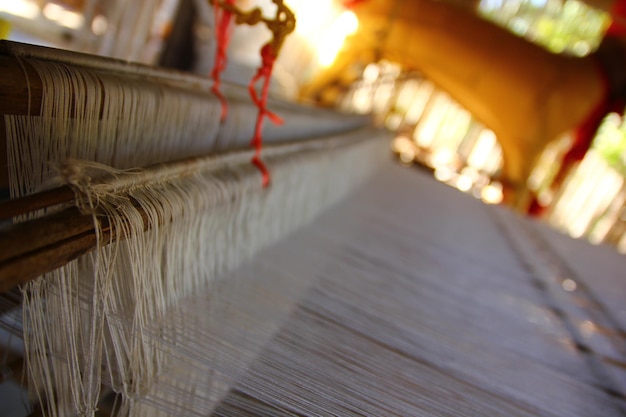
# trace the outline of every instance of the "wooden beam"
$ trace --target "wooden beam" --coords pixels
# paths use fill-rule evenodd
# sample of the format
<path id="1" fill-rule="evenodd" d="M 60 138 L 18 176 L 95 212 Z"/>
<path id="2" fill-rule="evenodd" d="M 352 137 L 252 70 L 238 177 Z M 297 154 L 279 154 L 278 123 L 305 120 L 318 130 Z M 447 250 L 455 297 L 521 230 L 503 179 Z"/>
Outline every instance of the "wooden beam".
<path id="1" fill-rule="evenodd" d="M 42 93 L 42 84 L 39 77 L 30 65 L 25 61 L 4 55 L 0 55 L 0 114 L 5 115 L 27 115 L 30 107 L 30 114 L 39 114 L 40 110 Z"/>
<path id="2" fill-rule="evenodd" d="M 11 226 L 0 235 L 0 246 L 6 248 L 0 255 L 0 293 L 3 293 L 36 277 L 66 264 L 81 255 L 95 249 L 97 241 L 92 215 L 81 215 L 77 209 L 71 208 L 50 216 Z M 110 234 L 105 226 L 105 237 Z"/>
<path id="3" fill-rule="evenodd" d="M 40 113 L 42 93 L 42 84 L 39 77 L 28 63 L 15 58 L 0 54 L 0 189 L 8 190 L 9 186 L 8 173 L 8 166 L 7 143 L 5 117 L 7 115 L 23 115 L 30 114 L 35 115 Z"/>
<path id="4" fill-rule="evenodd" d="M 53 206 L 72 202 L 75 194 L 69 186 L 61 187 L 45 191 L 40 193 L 29 195 L 20 199 L 10 200 L 0 203 L 0 221 L 10 219 L 22 215 Z"/>

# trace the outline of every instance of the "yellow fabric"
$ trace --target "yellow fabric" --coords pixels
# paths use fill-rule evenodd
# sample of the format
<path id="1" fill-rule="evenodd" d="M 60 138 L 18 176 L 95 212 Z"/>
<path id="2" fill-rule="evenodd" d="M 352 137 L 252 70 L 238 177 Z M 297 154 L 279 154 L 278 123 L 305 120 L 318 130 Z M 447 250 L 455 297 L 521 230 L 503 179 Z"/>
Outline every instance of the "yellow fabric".
<path id="1" fill-rule="evenodd" d="M 8 37 L 11 31 L 11 23 L 8 21 L 4 19 L 0 18 L 0 39 L 8 39 Z"/>

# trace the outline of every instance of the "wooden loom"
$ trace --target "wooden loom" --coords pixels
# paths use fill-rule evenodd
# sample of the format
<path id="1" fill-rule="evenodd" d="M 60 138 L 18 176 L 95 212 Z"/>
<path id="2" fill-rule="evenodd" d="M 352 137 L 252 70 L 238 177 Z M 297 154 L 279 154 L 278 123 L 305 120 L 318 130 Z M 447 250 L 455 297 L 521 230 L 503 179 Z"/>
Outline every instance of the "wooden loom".
<path id="1" fill-rule="evenodd" d="M 253 110 L 235 86 L 225 91 L 231 102 L 231 119 L 219 124 L 219 102 L 209 93 L 211 84 L 195 77 L 91 57 L 6 43 L 0 45 L 2 136 L 18 114 L 38 115 L 43 90 L 36 66 L 43 61 L 77 72 L 88 70 L 105 79 L 188 96 L 215 108 L 207 123 L 216 127 L 202 141 L 171 148 L 164 154 L 150 157 L 145 172 L 181 172 L 208 159 L 212 177 L 259 197 L 282 187 L 294 187 L 280 203 L 256 214 L 281 229 L 270 237 L 262 227 L 243 234 L 245 257 L 229 253 L 235 261 L 218 271 L 221 284 L 208 286 L 210 304 L 199 291 L 173 303 L 158 326 L 160 336 L 140 335 L 166 341 L 170 330 L 185 329 L 161 368 L 154 387 L 131 399 L 135 404 L 125 412 L 135 415 L 395 415 L 617 416 L 626 413 L 626 365 L 623 267 L 626 260 L 610 250 L 573 241 L 502 208 L 488 206 L 436 183 L 425 175 L 394 165 L 386 154 L 385 133 L 366 127 L 367 120 L 274 101 L 271 105 L 287 122 L 284 127 L 266 129 L 267 158 L 276 175 L 269 190 L 262 190 L 258 172 L 248 166 L 251 153 L 245 149 L 253 127 Z M 97 247 L 93 216 L 72 208 L 76 189 L 54 183 L 51 191 L 40 190 L 2 205 L 2 219 L 54 205 L 58 208 L 42 218 L 2 228 L 0 278 L 2 292 L 62 265 Z M 209 215 L 220 216 L 219 206 L 236 206 L 245 193 L 225 194 Z M 104 379 L 99 394 L 125 396 L 114 377 Z M 300 222 L 289 218 L 322 197 L 327 200 Z M 177 386 L 158 380 L 182 373 L 193 382 Z M 97 213 L 102 224 L 99 243 L 109 241 L 107 218 Z M 161 228 L 171 218 L 156 221 L 144 212 L 144 225 Z M 293 181 L 303 169 L 310 188 L 302 189 Z M 197 379 L 192 369 L 199 368 L 207 379 Z M 52 280 L 54 273 L 35 281 Z M 336 195 L 327 190 L 346 188 Z M 128 173 L 115 172 L 118 180 Z M 44 409 L 52 403 L 43 398 Z"/>

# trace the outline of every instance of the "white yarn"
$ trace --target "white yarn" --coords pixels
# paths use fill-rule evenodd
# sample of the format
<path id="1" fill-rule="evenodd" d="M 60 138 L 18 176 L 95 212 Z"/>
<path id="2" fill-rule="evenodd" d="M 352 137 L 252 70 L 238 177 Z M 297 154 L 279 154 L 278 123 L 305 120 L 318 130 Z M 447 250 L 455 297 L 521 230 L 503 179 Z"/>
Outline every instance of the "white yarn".
<path id="1" fill-rule="evenodd" d="M 256 110 L 247 96 L 247 91 L 226 86 L 225 91 L 229 97 L 229 116 L 225 123 L 220 123 L 221 105 L 210 92 L 210 82 L 200 78 L 184 76 L 177 73 L 160 72 L 141 66 L 123 66 L 94 57 L 89 57 L 68 53 L 57 53 L 14 45 L 9 45 L 24 67 L 32 67 L 41 80 L 42 90 L 41 106 L 37 115 L 5 115 L 9 170 L 9 183 L 12 198 L 23 196 L 50 186 L 56 174 L 54 167 L 70 158 L 97 162 L 123 169 L 236 149 L 248 148 L 255 127 Z M 272 110 L 285 118 L 285 125 L 277 126 L 267 123 L 264 132 L 265 143 L 278 143 L 333 134 L 363 126 L 366 120 L 362 118 L 347 117 L 279 103 L 270 103 Z M 324 116 L 324 124 L 318 121 Z"/>
<path id="2" fill-rule="evenodd" d="M 281 305 L 253 294 L 265 288 L 272 294 L 272 280 L 249 284 L 233 282 L 219 283 L 218 278 L 248 259 L 261 248 L 273 243 L 336 201 L 375 170 L 385 145 L 383 141 L 354 142 L 354 136 L 298 146 L 291 152 L 270 151 L 265 157 L 272 173 L 272 186 L 263 190 L 257 170 L 247 161 L 185 176 L 156 175 L 152 183 L 140 175 L 119 173 L 112 183 L 124 176 L 141 178 L 141 186 L 122 188 L 127 193 L 111 192 L 116 187 L 110 184 L 103 193 L 101 183 L 91 191 L 87 181 L 81 181 L 88 202 L 97 202 L 96 213 L 104 214 L 112 228 L 131 238 L 110 244 L 28 285 L 25 290 L 25 323 L 31 379 L 36 391 L 49 401 L 50 415 L 61 415 L 74 407 L 78 415 L 93 415 L 98 401 L 102 364 L 106 383 L 122 395 L 121 415 L 130 410 L 131 415 L 142 415 L 145 407 L 170 411 L 195 406 L 184 400 L 186 394 L 211 385 L 199 407 L 201 413 L 211 409 L 288 312 L 293 297 L 284 297 Z M 191 373 L 182 364 L 191 363 L 187 351 L 206 351 L 215 361 L 203 362 L 208 372 L 188 381 L 179 379 Z M 232 303 L 248 303 L 253 312 L 242 319 L 229 316 Z M 185 298 L 198 294 L 201 311 L 188 312 Z M 289 287 L 305 288 L 304 282 L 283 283 L 281 292 L 290 292 Z M 232 345 L 237 354 L 224 351 L 225 345 Z M 150 230 L 144 231 L 144 221 L 148 222 Z M 209 167 L 215 167 L 215 160 L 210 160 Z"/>
<path id="3" fill-rule="evenodd" d="M 219 123 L 219 106 L 214 102 L 203 97 L 136 80 L 124 80 L 120 78 L 69 67 L 65 65 L 34 60 L 27 63 L 34 67 L 42 80 L 44 91 L 40 116 L 6 116 L 8 145 L 14 168 L 10 175 L 11 192 L 14 197 L 30 193 L 46 185 L 47 181 L 55 175 L 52 165 L 70 158 L 101 162 L 122 169 L 207 153 L 213 148 Z"/>
<path id="4" fill-rule="evenodd" d="M 99 216 L 105 216 L 113 229 L 131 238 L 121 241 L 103 242 L 105 234 L 99 234 L 100 248 L 24 287 L 24 336 L 32 395 L 39 397 L 50 416 L 94 415 L 104 382 L 122 395 L 118 412 L 143 415 L 143 407 L 155 412 L 185 408 L 188 387 L 214 386 L 198 409 L 210 410 L 287 311 L 292 299 L 287 296 L 281 303 L 266 305 L 264 300 L 254 301 L 246 295 L 256 332 L 230 332 L 227 298 L 217 303 L 219 291 L 230 291 L 232 300 L 249 293 L 246 285 L 216 284 L 218 278 L 333 203 L 376 168 L 382 149 L 376 141 L 359 144 L 364 131 L 337 138 L 267 148 L 262 156 L 272 172 L 272 186 L 262 191 L 258 171 L 250 163 L 251 151 L 231 152 L 247 148 L 254 129 L 256 112 L 244 89 L 224 88 L 230 98 L 229 119 L 220 125 L 220 103 L 209 93 L 210 81 L 68 53 L 15 45 L 5 45 L 26 70 L 31 69 L 39 76 L 42 88 L 41 107 L 25 115 L 5 115 L 11 197 L 20 197 L 58 184 L 59 173 L 80 191 L 77 204 Z M 364 124 L 364 118 L 350 118 L 274 102 L 269 105 L 286 120 L 285 126 L 264 128 L 265 143 L 274 144 L 348 131 Z M 171 367 L 190 350 L 198 350 L 208 333 L 215 359 L 209 367 L 211 371 L 186 383 L 175 379 L 190 374 L 190 369 Z M 175 313 L 193 318 L 181 300 L 196 294 L 198 302 L 212 312 L 206 323 L 198 316 L 194 327 L 166 327 Z M 242 336 L 246 342 L 236 358 L 216 346 L 225 343 L 237 344 Z M 188 159 L 218 151 L 227 153 L 207 158 Z M 154 165 L 186 158 L 183 164 Z M 225 336 L 213 334 L 216 325 Z M 67 160 L 87 161 L 64 165 Z M 290 283 L 300 289 L 303 283 Z M 148 166 L 145 170 L 127 170 Z"/>

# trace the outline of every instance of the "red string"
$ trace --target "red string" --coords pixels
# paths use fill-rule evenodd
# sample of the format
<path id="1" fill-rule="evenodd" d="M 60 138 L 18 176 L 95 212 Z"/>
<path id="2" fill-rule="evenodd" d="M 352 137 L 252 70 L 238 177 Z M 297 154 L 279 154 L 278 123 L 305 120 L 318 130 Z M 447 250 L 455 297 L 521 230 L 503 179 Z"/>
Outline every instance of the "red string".
<path id="1" fill-rule="evenodd" d="M 270 184 L 270 173 L 261 159 L 263 123 L 265 116 L 278 125 L 284 123 L 277 115 L 267 110 L 267 103 L 272 72 L 279 51 L 287 35 L 295 29 L 295 16 L 288 7 L 284 5 L 284 0 L 273 0 L 277 7 L 276 16 L 274 20 L 264 19 L 260 8 L 256 8 L 249 12 L 243 12 L 234 6 L 235 0 L 227 0 L 223 1 L 213 0 L 217 31 L 217 41 L 216 62 L 212 74 L 214 81 L 213 91 L 219 98 L 222 103 L 222 121 L 227 117 L 227 104 L 225 98 L 219 91 L 221 71 L 226 67 L 226 51 L 230 38 L 230 28 L 234 17 L 237 24 L 244 24 L 253 25 L 263 22 L 272 33 L 273 37 L 270 42 L 263 46 L 261 53 L 262 62 L 256 73 L 249 84 L 249 91 L 253 102 L 258 108 L 258 112 L 254 134 L 251 145 L 255 150 L 252 162 L 261 172 L 263 188 Z M 256 83 L 262 79 L 261 95 L 257 94 Z"/>
<path id="2" fill-rule="evenodd" d="M 214 2 L 214 13 L 216 25 L 216 50 L 215 63 L 210 75 L 214 81 L 211 91 L 217 96 L 221 103 L 221 118 L 222 123 L 226 118 L 228 113 L 228 104 L 226 99 L 220 90 L 221 84 L 221 74 L 227 66 L 227 50 L 231 37 L 234 14 L 230 11 L 221 7 L 217 1 Z M 234 4 L 236 0 L 225 0 L 225 4 Z"/>
<path id="3" fill-rule="evenodd" d="M 270 44 L 266 44 L 261 50 L 262 63 L 249 85 L 249 90 L 252 100 L 258 108 L 258 112 L 257 117 L 254 135 L 250 145 L 255 149 L 255 153 L 252 159 L 252 163 L 259 169 L 262 175 L 262 181 L 263 187 L 267 187 L 270 183 L 270 175 L 268 169 L 261 159 L 261 152 L 263 143 L 262 136 L 262 132 L 264 117 L 268 117 L 275 124 L 282 124 L 283 120 L 278 116 L 267 109 L 267 103 L 272 71 L 276 58 L 276 54 Z M 256 84 L 259 80 L 263 81 L 260 98 L 256 90 Z"/>

